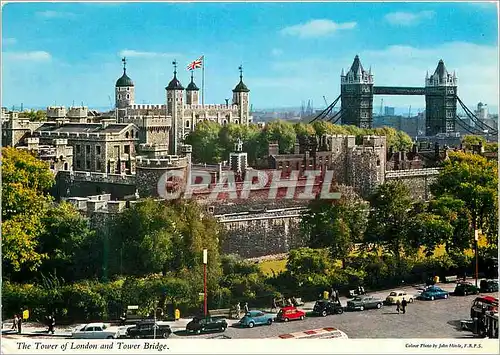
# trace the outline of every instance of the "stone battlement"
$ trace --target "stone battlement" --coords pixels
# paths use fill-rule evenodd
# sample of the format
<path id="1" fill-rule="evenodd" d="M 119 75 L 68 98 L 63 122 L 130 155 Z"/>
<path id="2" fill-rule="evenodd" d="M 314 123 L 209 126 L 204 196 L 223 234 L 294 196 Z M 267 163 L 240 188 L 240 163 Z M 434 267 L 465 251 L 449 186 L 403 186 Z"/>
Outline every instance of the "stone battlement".
<path id="1" fill-rule="evenodd" d="M 237 110 L 239 106 L 231 104 L 232 105 L 220 104 L 207 104 L 203 105 L 199 104 L 185 104 L 184 103 L 183 108 L 189 110 L 205 110 L 209 109 L 224 110 Z"/>
<path id="2" fill-rule="evenodd" d="M 387 179 L 392 179 L 409 177 L 426 176 L 439 175 L 439 174 L 442 169 L 443 168 L 425 168 L 423 169 L 419 169 L 399 170 L 387 171 L 385 175 Z"/>
<path id="3" fill-rule="evenodd" d="M 127 108 L 134 110 L 166 110 L 166 105 L 164 104 L 133 104 L 135 105 L 131 105 Z"/>
<path id="4" fill-rule="evenodd" d="M 136 181 L 136 175 L 116 174 L 112 174 L 92 172 L 78 171 L 59 171 L 59 174 L 69 180 L 74 181 L 99 182 L 130 185 L 135 185 Z"/>
<path id="5" fill-rule="evenodd" d="M 188 158 L 174 155 L 168 155 L 168 156 L 151 159 L 152 158 L 147 158 L 142 156 L 136 157 L 136 169 L 146 169 L 167 168 L 180 168 L 188 166 Z"/>

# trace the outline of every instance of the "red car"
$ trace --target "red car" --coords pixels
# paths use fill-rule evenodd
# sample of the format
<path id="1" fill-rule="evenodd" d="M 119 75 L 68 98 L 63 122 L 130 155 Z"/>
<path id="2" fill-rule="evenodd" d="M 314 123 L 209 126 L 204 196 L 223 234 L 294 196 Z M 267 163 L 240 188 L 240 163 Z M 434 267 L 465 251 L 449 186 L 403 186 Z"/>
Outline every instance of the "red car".
<path id="1" fill-rule="evenodd" d="M 290 320 L 296 320 L 298 319 L 303 320 L 305 317 L 306 313 L 303 311 L 298 309 L 294 306 L 289 306 L 281 308 L 277 315 L 276 320 L 281 321 L 287 322 Z"/>

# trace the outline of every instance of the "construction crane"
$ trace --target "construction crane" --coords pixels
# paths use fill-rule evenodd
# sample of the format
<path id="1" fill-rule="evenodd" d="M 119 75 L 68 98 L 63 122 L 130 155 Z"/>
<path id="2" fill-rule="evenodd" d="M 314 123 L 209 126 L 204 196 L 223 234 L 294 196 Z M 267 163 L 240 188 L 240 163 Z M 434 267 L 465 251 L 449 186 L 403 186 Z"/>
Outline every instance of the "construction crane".
<path id="1" fill-rule="evenodd" d="M 328 103 L 325 96 L 323 94 L 324 103 L 325 101 L 325 106 L 328 107 Z"/>

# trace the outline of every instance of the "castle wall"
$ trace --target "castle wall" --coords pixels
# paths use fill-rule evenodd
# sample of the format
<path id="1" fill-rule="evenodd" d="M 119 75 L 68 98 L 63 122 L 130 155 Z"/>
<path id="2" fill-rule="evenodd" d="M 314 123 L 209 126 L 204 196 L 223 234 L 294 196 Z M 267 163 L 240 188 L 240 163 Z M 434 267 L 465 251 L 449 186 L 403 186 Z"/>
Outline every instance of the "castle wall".
<path id="1" fill-rule="evenodd" d="M 387 172 L 385 176 L 386 181 L 393 181 L 398 180 L 408 187 L 413 198 L 419 200 L 428 201 L 433 196 L 430 192 L 430 186 L 436 181 L 441 169 L 439 168 L 428 168 L 426 169 L 400 170 Z"/>

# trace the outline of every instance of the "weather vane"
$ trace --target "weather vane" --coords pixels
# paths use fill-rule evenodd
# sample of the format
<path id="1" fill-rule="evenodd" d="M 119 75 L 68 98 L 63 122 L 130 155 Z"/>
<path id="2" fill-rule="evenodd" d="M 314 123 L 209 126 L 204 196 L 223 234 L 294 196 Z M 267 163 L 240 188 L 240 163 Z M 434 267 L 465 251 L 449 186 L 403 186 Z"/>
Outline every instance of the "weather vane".
<path id="1" fill-rule="evenodd" d="M 242 76 L 243 68 L 241 64 L 238 69 L 239 69 L 240 73 L 240 79 L 242 79 Z"/>
<path id="2" fill-rule="evenodd" d="M 176 74 L 177 65 L 177 61 L 175 59 L 172 63 L 174 67 L 174 74 Z"/>
<path id="3" fill-rule="evenodd" d="M 123 57 L 122 59 L 124 72 L 125 72 L 126 68 L 126 57 Z"/>

